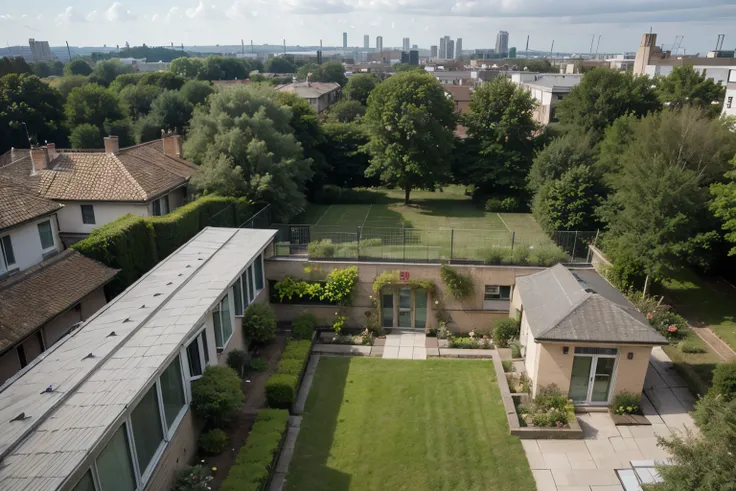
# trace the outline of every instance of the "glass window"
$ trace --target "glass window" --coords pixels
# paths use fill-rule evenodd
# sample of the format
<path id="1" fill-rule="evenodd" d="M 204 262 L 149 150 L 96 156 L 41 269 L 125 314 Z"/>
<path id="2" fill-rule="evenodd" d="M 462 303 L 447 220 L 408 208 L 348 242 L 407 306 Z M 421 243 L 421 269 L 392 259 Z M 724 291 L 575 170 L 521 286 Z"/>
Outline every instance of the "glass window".
<path id="1" fill-rule="evenodd" d="M 160 216 L 161 214 L 161 204 L 159 200 L 157 199 L 152 202 L 152 212 L 153 216 Z"/>
<path id="2" fill-rule="evenodd" d="M 618 353 L 616 348 L 605 348 L 583 347 L 575 347 L 575 354 L 601 355 L 609 355 L 614 356 Z"/>
<path id="3" fill-rule="evenodd" d="M 484 293 L 484 300 L 506 300 L 510 299 L 511 286 L 486 285 Z"/>
<path id="4" fill-rule="evenodd" d="M 161 204 L 160 206 L 162 215 L 168 214 L 170 209 L 169 206 L 169 196 L 167 195 L 161 198 L 160 197 Z"/>
<path id="5" fill-rule="evenodd" d="M 155 385 L 153 385 L 141 400 L 131 414 L 131 420 L 133 435 L 138 463 L 141 474 L 145 474 L 146 470 L 151 462 L 163 439 L 163 434 L 158 399 Z"/>
<path id="6" fill-rule="evenodd" d="M 234 284 L 233 287 L 235 315 L 243 315 L 243 306 L 242 285 L 242 281 L 239 277 Z"/>
<path id="7" fill-rule="evenodd" d="M 209 364 L 209 357 L 208 344 L 207 340 L 206 331 L 203 330 L 200 335 L 200 337 L 202 344 L 205 362 L 205 366 Z"/>
<path id="8" fill-rule="evenodd" d="M 213 322 L 215 334 L 216 348 L 224 348 L 224 340 L 222 336 L 222 329 L 221 320 L 220 305 L 218 305 L 213 312 Z"/>
<path id="9" fill-rule="evenodd" d="M 255 266 L 255 285 L 256 291 L 262 290 L 264 286 L 263 271 L 262 255 L 259 255 L 254 264 Z"/>
<path id="10" fill-rule="evenodd" d="M 231 336 L 233 331 L 231 319 L 230 314 L 230 310 L 228 294 L 227 296 L 226 294 L 221 303 L 221 308 L 220 310 L 222 319 L 221 319 L 223 335 L 223 339 L 225 343 L 229 340 Z"/>
<path id="11" fill-rule="evenodd" d="M 12 243 L 10 235 L 5 235 L 0 240 L 0 246 L 2 249 L 2 253 L 6 266 L 10 266 L 15 264 L 16 260 L 14 254 Z"/>
<path id="12" fill-rule="evenodd" d="M 394 296 L 392 291 L 384 291 L 381 296 L 382 310 L 382 327 L 393 327 L 394 311 Z"/>
<path id="13" fill-rule="evenodd" d="M 426 327 L 427 311 L 427 291 L 421 288 L 417 288 L 414 292 L 415 298 L 415 329 L 423 329 Z"/>
<path id="14" fill-rule="evenodd" d="M 160 380 L 165 419 L 168 426 L 170 428 L 186 403 L 182 378 L 180 359 L 178 355 L 161 376 Z"/>
<path id="15" fill-rule="evenodd" d="M 203 373 L 203 368 L 201 360 L 199 345 L 199 336 L 193 340 L 186 349 L 190 377 L 200 377 Z"/>
<path id="16" fill-rule="evenodd" d="M 84 224 L 94 224 L 96 223 L 93 205 L 81 205 L 82 220 Z"/>
<path id="17" fill-rule="evenodd" d="M 53 233 L 51 227 L 50 221 L 46 221 L 38 224 L 38 228 L 41 244 L 43 250 L 49 249 L 54 247 L 54 242 Z"/>
<path id="18" fill-rule="evenodd" d="M 93 479 L 89 469 L 71 491 L 95 491 Z"/>
<path id="19" fill-rule="evenodd" d="M 248 296 L 248 303 L 250 304 L 254 300 L 255 294 L 254 296 L 253 281 L 253 269 L 252 265 L 250 266 L 249 266 L 246 273 L 247 273 Z"/>
<path id="20" fill-rule="evenodd" d="M 125 423 L 116 432 L 96 459 L 97 471 L 101 491 L 133 491 L 136 487 L 136 482 L 132 464 L 129 444 Z"/>

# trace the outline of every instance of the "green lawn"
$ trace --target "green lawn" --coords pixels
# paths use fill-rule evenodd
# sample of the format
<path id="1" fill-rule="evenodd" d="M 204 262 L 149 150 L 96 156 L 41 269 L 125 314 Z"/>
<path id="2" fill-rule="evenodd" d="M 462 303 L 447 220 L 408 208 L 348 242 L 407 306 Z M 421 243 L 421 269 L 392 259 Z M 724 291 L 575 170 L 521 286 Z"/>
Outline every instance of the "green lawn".
<path id="1" fill-rule="evenodd" d="M 389 360 L 365 358 L 323 358 L 320 361 L 308 398 L 285 489 L 303 491 L 392 490 L 419 491 L 432 490 L 455 491 L 491 490 L 532 491 L 536 488 L 523 450 L 518 439 L 509 435 L 506 417 L 491 362 L 463 360 Z"/>
<path id="2" fill-rule="evenodd" d="M 715 353 L 693 332 L 688 332 L 686 339 L 700 347 L 704 351 L 701 353 L 684 353 L 678 349 L 676 345 L 668 345 L 663 347 L 665 352 L 673 362 L 675 369 L 685 382 L 693 395 L 704 395 L 710 387 L 712 381 L 713 371 L 718 363 L 722 363 L 722 359 Z"/>
<path id="3" fill-rule="evenodd" d="M 666 300 L 674 305 L 678 312 L 687 317 L 690 322 L 695 324 L 702 323 L 712 329 L 714 333 L 736 350 L 736 323 L 734 319 L 736 312 L 736 289 L 724 280 L 702 278 L 687 269 L 676 277 L 665 282 L 663 286 Z"/>

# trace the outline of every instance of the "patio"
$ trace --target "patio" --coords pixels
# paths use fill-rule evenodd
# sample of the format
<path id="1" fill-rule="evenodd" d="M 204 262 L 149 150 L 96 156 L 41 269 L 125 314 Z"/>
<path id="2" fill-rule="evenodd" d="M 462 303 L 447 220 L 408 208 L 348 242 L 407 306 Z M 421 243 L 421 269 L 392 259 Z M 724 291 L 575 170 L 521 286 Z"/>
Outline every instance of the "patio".
<path id="1" fill-rule="evenodd" d="M 615 426 L 607 412 L 584 413 L 576 415 L 584 432 L 584 440 L 521 440 L 539 491 L 624 491 L 615 470 L 632 468 L 631 461 L 661 461 L 669 457 L 663 450 L 657 446 L 657 436 L 668 436 L 674 431 L 684 431 L 684 427 L 695 428 L 694 422 L 687 412 L 692 410 L 694 400 L 683 382 L 674 371 L 671 362 L 660 347 L 653 349 L 646 377 L 642 408 L 644 414 L 652 424 L 648 426 Z"/>

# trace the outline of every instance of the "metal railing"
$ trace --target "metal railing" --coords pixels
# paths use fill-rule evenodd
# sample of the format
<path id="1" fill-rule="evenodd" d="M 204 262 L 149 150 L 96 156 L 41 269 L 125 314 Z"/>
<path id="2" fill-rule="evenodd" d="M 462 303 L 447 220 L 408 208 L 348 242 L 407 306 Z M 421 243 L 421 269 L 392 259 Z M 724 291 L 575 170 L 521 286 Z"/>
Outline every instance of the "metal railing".
<path id="1" fill-rule="evenodd" d="M 473 264 L 526 264 L 545 265 L 558 262 L 577 263 L 590 263 L 588 245 L 596 243 L 597 231 L 557 231 L 549 235 L 541 231 L 528 231 L 448 229 L 416 229 L 412 228 L 323 226 L 300 224 L 274 224 L 270 227 L 277 230 L 275 252 L 276 256 L 306 256 L 310 259 L 328 259 L 401 262 L 423 262 L 427 263 L 450 262 Z"/>

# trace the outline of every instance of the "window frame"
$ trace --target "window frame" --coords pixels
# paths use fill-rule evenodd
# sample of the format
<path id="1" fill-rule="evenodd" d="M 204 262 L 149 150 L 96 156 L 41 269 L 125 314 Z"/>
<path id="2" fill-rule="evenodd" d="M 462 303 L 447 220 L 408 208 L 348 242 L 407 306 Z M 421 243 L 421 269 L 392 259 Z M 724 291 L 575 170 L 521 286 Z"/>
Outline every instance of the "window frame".
<path id="1" fill-rule="evenodd" d="M 233 305 L 234 301 L 230 292 L 231 288 L 228 288 L 224 296 L 220 300 L 217 305 L 212 311 L 212 323 L 215 330 L 215 346 L 218 353 L 223 352 L 233 337 L 235 332 L 234 325 L 234 307 Z M 228 305 L 230 329 L 231 330 L 230 335 L 226 338 L 224 337 L 223 324 L 223 317 L 222 315 L 224 303 L 227 299 Z M 222 346 L 217 346 L 217 334 L 218 326 L 215 322 L 215 316 L 217 316 L 219 320 L 219 324 L 220 336 L 222 340 Z"/>
<path id="2" fill-rule="evenodd" d="M 132 450 L 134 466 L 139 477 L 138 489 L 143 489 L 150 479 L 160 460 L 170 440 L 167 437 L 167 427 L 163 413 L 163 408 L 161 403 L 160 384 L 160 375 L 164 372 L 161 372 L 155 381 L 153 386 L 144 390 L 142 395 L 137 401 L 134 407 L 127 413 L 126 420 L 128 423 L 127 428 Z M 138 461 L 138 451 L 136 447 L 133 429 L 132 415 L 138 407 L 140 403 L 153 388 L 157 400 L 159 416 L 159 422 L 161 425 L 161 439 L 156 450 L 151 457 L 144 472 L 140 468 L 140 464 Z"/>
<path id="3" fill-rule="evenodd" d="M 229 286 L 229 292 L 232 296 L 233 300 L 233 317 L 242 317 L 247 307 L 254 302 L 259 293 L 265 289 L 266 283 L 263 260 L 263 250 L 243 270 L 236 280 Z M 238 283 L 240 286 L 240 298 L 243 312 L 239 313 L 235 310 L 236 286 Z M 257 281 L 256 281 L 258 269 L 260 269 L 261 288 L 257 288 Z M 260 268 L 256 266 L 260 263 Z"/>
<path id="4" fill-rule="evenodd" d="M 191 399 L 188 394 L 187 385 L 185 382 L 185 375 L 181 353 L 170 362 L 158 377 L 156 385 L 160 411 L 162 418 L 164 437 L 164 442 L 170 442 L 179 426 L 188 408 Z M 179 363 L 180 375 L 180 380 L 182 391 L 184 398 L 184 403 L 170 426 L 166 419 L 161 378 L 166 371 L 174 364 L 178 358 Z"/>
<path id="5" fill-rule="evenodd" d="M 94 205 L 90 204 L 81 204 L 80 209 L 82 217 L 82 223 L 88 225 L 96 225 L 96 217 L 94 209 Z M 85 213 L 85 207 L 87 207 L 89 212 L 91 212 L 91 217 L 91 221 L 85 221 L 85 217 L 89 218 L 90 213 Z"/>
<path id="6" fill-rule="evenodd" d="M 512 297 L 513 290 L 512 286 L 508 285 L 484 285 L 484 292 L 483 301 L 510 301 Z M 498 293 L 491 293 L 490 295 L 499 295 L 496 297 L 488 297 L 489 293 L 488 292 L 489 288 L 495 288 Z M 509 288 L 508 296 L 506 297 L 503 296 L 503 290 L 504 286 Z"/>
<path id="7" fill-rule="evenodd" d="M 53 228 L 51 224 L 51 220 L 48 220 L 36 223 L 39 236 L 39 240 L 41 245 L 41 249 L 43 253 L 49 252 L 50 251 L 56 249 L 56 244 L 54 236 L 54 232 Z M 51 239 L 51 245 L 45 248 L 43 244 L 43 239 L 41 233 L 41 225 L 48 225 Z"/>
<path id="8" fill-rule="evenodd" d="M 189 353 L 188 349 L 193 343 L 197 343 L 198 347 L 198 351 L 200 358 L 200 362 L 203 372 L 210 363 L 209 357 L 207 351 L 208 346 L 206 346 L 206 325 L 203 325 L 198 328 L 196 333 L 191 336 L 183 345 L 180 351 L 180 360 L 182 360 L 182 374 L 185 379 L 191 383 L 199 378 L 203 375 L 191 375 L 189 367 Z M 183 363 L 183 359 L 186 359 L 186 363 Z"/>
<path id="9" fill-rule="evenodd" d="M 0 236 L 0 254 L 2 257 L 3 265 L 6 271 L 10 271 L 17 263 L 17 259 L 15 255 L 12 238 L 11 234 L 8 234 Z M 9 250 L 13 260 L 12 264 L 8 259 L 7 250 Z M 6 239 L 9 246 L 9 249 L 6 245 Z"/>
<path id="10" fill-rule="evenodd" d="M 168 195 L 165 195 L 157 199 L 152 201 L 152 216 L 163 216 L 169 213 L 170 209 Z"/>

